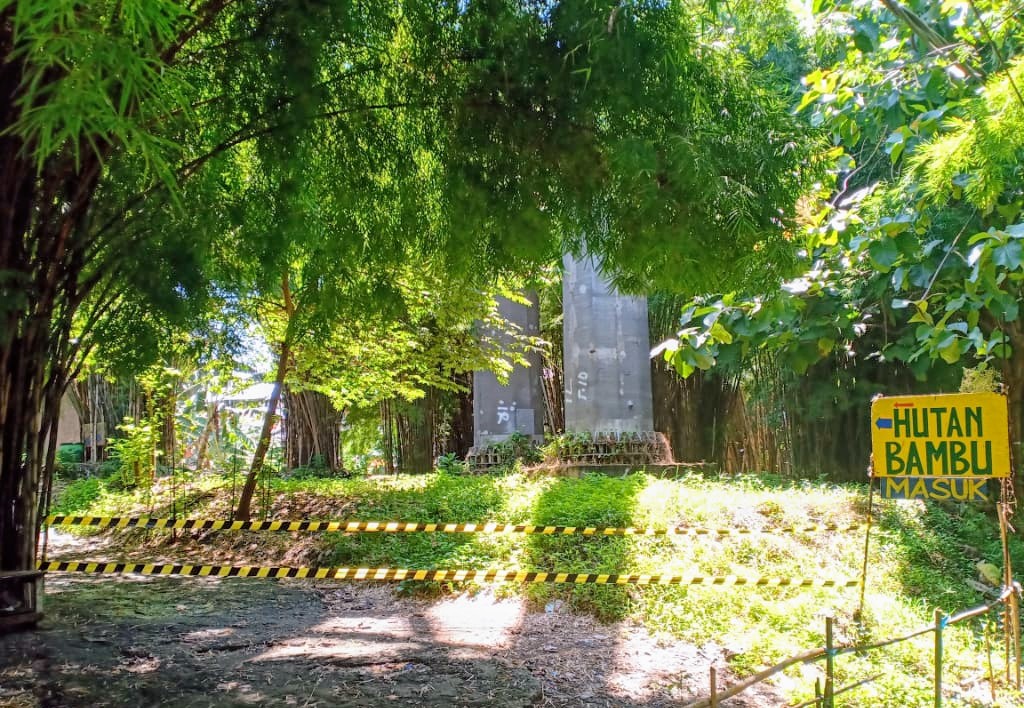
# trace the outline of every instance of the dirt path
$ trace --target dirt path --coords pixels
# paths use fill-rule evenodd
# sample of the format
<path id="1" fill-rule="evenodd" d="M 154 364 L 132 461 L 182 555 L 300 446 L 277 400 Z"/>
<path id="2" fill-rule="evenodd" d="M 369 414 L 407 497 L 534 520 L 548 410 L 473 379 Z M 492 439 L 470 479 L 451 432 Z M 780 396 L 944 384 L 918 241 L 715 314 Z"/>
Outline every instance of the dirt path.
<path id="1" fill-rule="evenodd" d="M 0 706 L 80 707 L 117 706 L 424 706 L 492 706 L 499 708 L 535 706 L 677 706 L 702 694 L 710 659 L 695 647 L 678 644 L 660 645 L 640 628 L 626 624 L 604 625 L 559 607 L 532 613 L 522 599 L 497 599 L 487 592 L 429 602 L 395 598 L 390 587 L 281 580 L 52 575 L 47 579 L 46 621 L 40 631 L 0 637 Z M 754 708 L 782 705 L 783 700 L 766 688 L 724 705 Z"/>

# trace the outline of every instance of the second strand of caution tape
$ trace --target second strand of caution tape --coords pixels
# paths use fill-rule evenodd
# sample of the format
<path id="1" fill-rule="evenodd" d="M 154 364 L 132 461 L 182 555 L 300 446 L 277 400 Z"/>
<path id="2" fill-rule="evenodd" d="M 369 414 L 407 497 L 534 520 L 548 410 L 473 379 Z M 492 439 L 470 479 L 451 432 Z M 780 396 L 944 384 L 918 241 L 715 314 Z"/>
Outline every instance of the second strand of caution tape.
<path id="1" fill-rule="evenodd" d="M 857 587 L 859 580 L 805 578 L 686 575 L 666 574 L 610 574 L 501 570 L 423 570 L 384 568 L 253 566 L 167 564 L 72 561 L 51 561 L 38 563 L 39 570 L 51 572 L 77 572 L 99 574 L 132 574 L 177 576 L 283 578 L 383 581 L 505 582 L 634 585 L 745 586 L 766 587 Z"/>
<path id="2" fill-rule="evenodd" d="M 191 530 L 326 532 L 433 533 L 513 533 L 547 535 L 624 536 L 638 535 L 717 536 L 770 534 L 809 534 L 825 532 L 849 532 L 862 528 L 862 524 L 839 525 L 835 524 L 818 524 L 763 530 L 749 529 L 740 527 L 713 529 L 693 527 L 649 528 L 621 527 L 592 527 L 491 523 L 432 523 L 389 521 L 326 521 L 304 520 L 233 521 L 202 519 L 181 519 L 146 517 L 115 517 L 54 515 L 47 517 L 46 523 L 51 526 L 85 526 L 93 528 L 118 528 L 180 529 Z"/>

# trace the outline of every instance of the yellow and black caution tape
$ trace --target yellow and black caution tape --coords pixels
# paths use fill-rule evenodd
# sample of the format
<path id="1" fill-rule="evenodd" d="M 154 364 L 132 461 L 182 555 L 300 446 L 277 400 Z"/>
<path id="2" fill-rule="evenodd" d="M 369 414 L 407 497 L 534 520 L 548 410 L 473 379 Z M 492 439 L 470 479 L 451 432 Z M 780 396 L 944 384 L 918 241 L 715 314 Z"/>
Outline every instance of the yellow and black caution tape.
<path id="1" fill-rule="evenodd" d="M 430 523 L 386 521 L 233 521 L 202 519 L 180 519 L 145 517 L 111 517 L 52 515 L 47 517 L 46 523 L 51 526 L 86 526 L 94 528 L 131 528 L 251 531 L 370 532 L 397 533 L 514 533 L 548 535 L 623 536 L 639 535 L 646 536 L 716 536 L 790 534 L 810 534 L 826 532 L 849 532 L 861 529 L 864 524 L 816 524 L 761 530 L 738 527 L 715 529 L 683 526 L 666 528 L 547 526 L 543 525 L 491 523 Z"/>
<path id="2" fill-rule="evenodd" d="M 418 570 L 408 569 L 333 567 L 319 568 L 275 566 L 266 567 L 250 566 L 170 564 L 69 561 L 52 561 L 38 564 L 38 569 L 50 572 L 76 572 L 102 574 L 134 574 L 176 576 L 333 579 L 340 580 L 392 581 L 416 580 L 421 581 L 551 583 L 630 585 L 750 586 L 773 587 L 823 587 L 842 588 L 859 586 L 859 580 L 805 578 L 686 575 L 567 573 L 507 570 Z"/>

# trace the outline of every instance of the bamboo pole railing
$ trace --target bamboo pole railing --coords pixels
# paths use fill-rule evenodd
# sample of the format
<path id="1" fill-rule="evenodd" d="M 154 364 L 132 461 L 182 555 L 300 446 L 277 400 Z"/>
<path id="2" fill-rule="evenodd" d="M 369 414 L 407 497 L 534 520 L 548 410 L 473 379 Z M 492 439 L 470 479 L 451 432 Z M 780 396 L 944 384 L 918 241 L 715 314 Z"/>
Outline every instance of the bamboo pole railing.
<path id="1" fill-rule="evenodd" d="M 943 628 L 989 612 L 1021 593 L 1021 585 L 1017 582 L 1003 588 L 999 596 L 991 601 L 946 617 L 937 610 L 934 624 L 892 638 L 872 643 L 833 647 L 830 640 L 831 636 L 832 618 L 827 618 L 826 635 L 828 645 L 805 651 L 790 657 L 712 695 L 706 696 L 687 704 L 682 708 L 711 708 L 798 663 L 810 663 L 828 658 L 830 664 L 838 656 L 875 650 L 931 633 L 936 633 L 935 679 L 936 685 L 936 705 L 941 707 L 941 666 L 942 660 L 940 644 L 941 632 Z M 835 696 L 874 681 L 884 674 L 878 674 L 840 688 L 830 688 L 831 676 L 827 677 L 824 695 L 797 704 L 794 708 L 805 708 L 809 706 L 820 706 L 828 708 Z M 716 688 L 720 678 L 716 670 L 715 682 Z"/>

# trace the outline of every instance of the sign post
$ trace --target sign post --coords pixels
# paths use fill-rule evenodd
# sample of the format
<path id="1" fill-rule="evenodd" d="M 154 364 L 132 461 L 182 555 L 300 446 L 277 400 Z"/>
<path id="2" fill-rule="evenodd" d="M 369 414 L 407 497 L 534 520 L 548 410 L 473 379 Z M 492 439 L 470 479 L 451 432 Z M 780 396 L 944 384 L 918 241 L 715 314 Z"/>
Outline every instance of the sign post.
<path id="1" fill-rule="evenodd" d="M 971 501 L 996 501 L 1000 489 L 989 480 L 999 479 L 1003 494 L 997 508 L 1003 547 L 1004 585 L 1008 587 L 1013 581 L 1007 542 L 1007 499 L 1012 467 L 1007 396 L 995 393 L 952 394 L 875 397 L 871 407 L 872 461 L 870 475 L 880 480 L 880 493 L 883 498 Z M 1010 647 L 1015 651 L 1016 687 L 1020 687 L 1021 652 L 1017 598 L 1014 592 L 1008 599 L 1006 609 L 1007 680 L 1010 680 Z M 936 705 L 941 705 L 941 627 L 936 623 Z"/>

